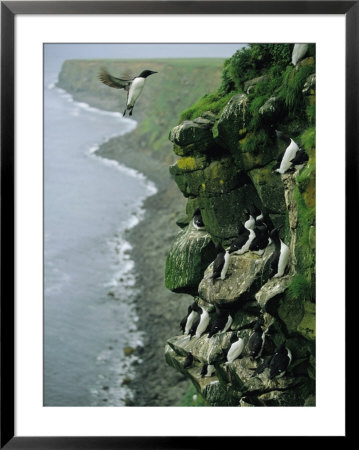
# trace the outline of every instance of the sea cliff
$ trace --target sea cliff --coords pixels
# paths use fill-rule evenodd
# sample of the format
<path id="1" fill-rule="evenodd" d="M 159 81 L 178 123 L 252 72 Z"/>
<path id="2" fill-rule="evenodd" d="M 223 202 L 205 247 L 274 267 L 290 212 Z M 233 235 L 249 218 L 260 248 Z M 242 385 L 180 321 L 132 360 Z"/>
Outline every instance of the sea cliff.
<path id="1" fill-rule="evenodd" d="M 190 294 L 198 305 L 209 314 L 212 322 L 224 311 L 232 317 L 233 321 L 229 330 L 209 337 L 210 326 L 200 337 L 177 333 L 168 339 L 165 352 L 167 363 L 190 379 L 206 403 L 213 406 L 315 406 L 315 51 L 310 45 L 304 57 L 295 65 L 291 64 L 291 45 L 268 45 L 253 45 L 238 52 L 226 62 L 221 84 L 210 100 L 203 98 L 182 114 L 182 121 L 170 131 L 169 138 L 173 145 L 173 151 L 179 158 L 169 169 L 179 189 L 187 200 L 186 209 L 187 216 L 181 222 L 183 228 L 173 242 L 167 258 L 165 280 L 167 288 L 174 292 Z M 245 222 L 245 210 L 255 207 L 262 212 L 269 230 L 280 228 L 280 239 L 288 247 L 289 261 L 285 273 L 277 278 L 271 270 L 274 242 L 267 246 L 261 256 L 252 250 L 240 255 L 230 254 L 227 278 L 214 281 L 212 277 L 216 243 L 228 249 L 237 236 L 239 224 Z M 278 130 L 290 137 L 303 150 L 308 159 L 303 166 L 281 174 L 275 171 L 288 144 L 278 137 Z M 293 358 L 284 376 L 271 379 L 269 369 L 277 349 L 283 342 Z M 266 337 L 260 358 L 251 358 L 248 343 L 257 322 Z M 243 341 L 245 346 L 240 358 L 228 364 L 226 358 L 233 330 Z M 193 226 L 192 216 L 199 207 L 205 230 L 198 230 Z M 212 376 L 203 376 L 202 370 L 205 365 L 215 366 Z M 188 367 L 184 366 L 189 353 L 194 360 Z"/>
<path id="2" fill-rule="evenodd" d="M 138 126 L 131 134 L 111 139 L 102 145 L 98 153 L 140 171 L 157 184 L 158 193 L 145 201 L 145 220 L 128 233 L 137 272 L 139 328 L 146 333 L 144 347 L 134 349 L 143 361 L 137 368 L 137 378 L 129 381 L 135 395 L 132 405 L 145 406 L 193 405 L 270 406 L 315 405 L 315 50 L 312 45 L 295 67 L 291 62 L 292 45 L 253 45 L 238 52 L 225 62 L 217 60 L 99 61 L 66 61 L 62 69 L 58 85 L 72 94 L 75 99 L 104 109 L 124 111 L 119 92 L 102 85 L 96 77 L 103 64 L 115 75 L 130 67 L 135 72 L 144 66 L 160 73 L 150 78 L 134 111 Z M 271 278 L 268 266 L 272 249 L 268 248 L 262 256 L 251 253 L 231 257 L 228 277 L 213 284 L 209 279 L 215 254 L 215 244 L 220 242 L 227 248 L 236 236 L 246 208 L 259 207 L 272 227 L 280 227 L 280 237 L 290 249 L 290 261 L 284 277 Z M 267 336 L 262 360 L 252 361 L 244 349 L 242 357 L 230 364 L 224 364 L 231 332 L 220 334 L 209 339 L 204 335 L 190 340 L 180 332 L 179 323 L 194 300 L 213 317 L 215 307 L 226 308 L 233 316 L 232 330 L 238 331 L 247 345 L 254 323 L 259 320 Z M 283 175 L 272 171 L 285 145 L 275 134 L 276 128 L 296 141 L 307 153 L 309 160 L 302 170 Z M 261 373 L 259 365 L 269 360 L 277 347 L 283 341 L 294 357 L 284 377 L 269 381 L 265 370 Z M 196 208 L 201 210 L 205 231 L 194 230 L 192 216 Z M 215 372 L 212 377 L 201 377 L 202 364 L 214 364 Z M 190 368 L 183 368 L 184 360 L 190 351 L 195 358 Z"/>

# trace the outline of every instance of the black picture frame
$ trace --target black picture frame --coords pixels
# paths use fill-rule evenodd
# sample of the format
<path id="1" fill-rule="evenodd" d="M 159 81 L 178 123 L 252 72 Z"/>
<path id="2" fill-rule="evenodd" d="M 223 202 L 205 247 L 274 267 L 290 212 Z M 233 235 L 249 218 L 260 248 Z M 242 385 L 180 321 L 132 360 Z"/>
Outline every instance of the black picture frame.
<path id="1" fill-rule="evenodd" d="M 219 445 L 218 440 L 227 441 L 225 437 L 212 438 L 200 437 L 85 437 L 27 437 L 14 435 L 15 410 L 14 405 L 14 284 L 15 279 L 14 268 L 14 151 L 14 26 L 15 16 L 19 14 L 197 14 L 334 14 L 345 15 L 346 23 L 346 191 L 346 219 L 348 219 L 349 204 L 358 204 L 358 173 L 359 135 L 357 131 L 358 124 L 359 92 L 358 88 L 359 70 L 359 1 L 150 1 L 26 1 L 1 1 L 1 178 L 1 425 L 1 435 L 0 448 L 13 449 L 95 449 L 169 448 L 195 448 Z M 350 253 L 346 251 L 346 293 L 350 290 L 349 282 L 355 278 L 354 273 L 355 267 L 349 264 Z M 346 220 L 346 248 L 348 251 L 348 220 Z M 354 250 L 350 241 L 351 255 Z M 345 437 L 349 436 L 348 426 Z"/>

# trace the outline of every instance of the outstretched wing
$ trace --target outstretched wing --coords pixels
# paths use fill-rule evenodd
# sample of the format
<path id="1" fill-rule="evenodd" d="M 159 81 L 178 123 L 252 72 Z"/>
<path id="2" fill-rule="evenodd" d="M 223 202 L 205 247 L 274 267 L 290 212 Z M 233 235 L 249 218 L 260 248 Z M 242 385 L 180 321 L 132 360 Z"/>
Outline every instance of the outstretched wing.
<path id="1" fill-rule="evenodd" d="M 130 79 L 123 79 L 115 77 L 109 74 L 105 68 L 102 68 L 99 74 L 99 78 L 101 82 L 110 87 L 118 89 L 123 89 L 127 91 L 128 91 L 132 80 Z"/>

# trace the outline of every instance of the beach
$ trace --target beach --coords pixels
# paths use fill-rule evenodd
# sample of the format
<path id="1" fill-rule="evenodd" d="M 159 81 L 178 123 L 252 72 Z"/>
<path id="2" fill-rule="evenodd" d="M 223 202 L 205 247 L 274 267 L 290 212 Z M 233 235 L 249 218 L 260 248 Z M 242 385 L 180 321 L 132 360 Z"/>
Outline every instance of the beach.
<path id="1" fill-rule="evenodd" d="M 100 147 L 96 154 L 109 159 L 113 159 L 142 172 L 145 176 L 156 184 L 158 192 L 144 201 L 143 207 L 145 211 L 144 219 L 136 226 L 126 232 L 125 236 L 132 246 L 131 257 L 135 264 L 137 296 L 135 301 L 138 318 L 137 326 L 140 331 L 144 332 L 143 347 L 136 348 L 134 353 L 143 361 L 136 366 L 136 375 L 129 385 L 134 394 L 134 401 L 128 401 L 128 405 L 139 406 L 175 406 L 180 403 L 189 386 L 189 382 L 180 374 L 166 364 L 164 357 L 164 346 L 169 337 L 180 333 L 179 324 L 192 300 L 191 296 L 172 293 L 164 287 L 164 278 L 166 257 L 174 238 L 180 229 L 176 224 L 177 219 L 184 215 L 185 201 L 174 182 L 170 177 L 167 166 L 140 150 L 131 133 L 111 140 Z"/>

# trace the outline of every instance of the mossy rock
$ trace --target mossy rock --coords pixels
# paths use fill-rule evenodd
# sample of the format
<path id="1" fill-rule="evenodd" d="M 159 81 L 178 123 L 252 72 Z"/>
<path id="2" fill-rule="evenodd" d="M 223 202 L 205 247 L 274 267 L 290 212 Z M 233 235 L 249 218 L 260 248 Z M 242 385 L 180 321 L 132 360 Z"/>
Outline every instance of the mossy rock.
<path id="1" fill-rule="evenodd" d="M 195 229 L 191 223 L 187 228 L 179 232 L 171 248 L 166 260 L 165 279 L 165 286 L 172 291 L 192 294 L 196 295 L 199 283 L 203 276 L 204 271 L 208 264 L 215 259 L 216 253 L 215 248 L 210 235 L 206 232 Z"/>
<path id="2" fill-rule="evenodd" d="M 203 169 L 208 166 L 209 162 L 208 162 L 206 157 L 202 155 L 203 156 L 187 156 L 179 158 L 169 169 L 171 175 L 175 176 L 177 175 L 181 175 L 185 173 Z"/>
<path id="3" fill-rule="evenodd" d="M 259 169 L 253 169 L 248 173 L 251 179 L 267 212 L 277 214 L 285 214 L 287 209 L 285 201 L 283 184 L 280 177 L 272 173 L 273 163 Z"/>
<path id="4" fill-rule="evenodd" d="M 209 265 L 205 272 L 204 277 L 200 284 L 198 289 L 200 297 L 209 303 L 220 305 L 233 305 L 251 300 L 261 287 L 269 278 L 270 271 L 269 260 L 272 254 L 273 248 L 267 247 L 263 255 L 259 256 L 252 252 L 248 252 L 242 255 L 236 255 L 232 254 L 230 257 L 227 275 L 225 280 L 217 279 L 214 284 L 211 277 L 213 269 L 213 264 Z"/>
<path id="5" fill-rule="evenodd" d="M 227 240 L 236 236 L 238 232 L 238 227 L 239 223 L 245 220 L 244 209 L 249 207 L 252 203 L 261 207 L 261 202 L 253 185 L 250 183 L 241 186 L 229 192 L 216 196 L 202 196 L 198 197 L 198 203 L 201 210 L 203 220 L 206 226 L 206 230 L 213 236 L 218 239 Z"/>
<path id="6" fill-rule="evenodd" d="M 260 145 L 255 151 L 247 152 L 241 152 L 240 154 L 236 153 L 237 159 L 236 157 L 236 162 L 239 167 L 244 170 L 249 171 L 254 168 L 261 168 L 276 158 L 276 152 L 275 147 L 271 146 L 264 147 Z"/>
<path id="7" fill-rule="evenodd" d="M 190 196 L 194 197 L 201 196 L 214 196 L 229 192 L 241 184 L 241 178 L 236 168 L 233 163 L 232 159 L 227 157 L 214 161 L 208 166 L 202 170 L 198 170 L 189 172 L 185 172 L 180 175 L 175 175 L 175 180 L 180 189 L 185 196 Z"/>
<path id="8" fill-rule="evenodd" d="M 205 334 L 200 337 L 193 336 L 190 340 L 188 335 L 181 335 L 170 338 L 167 343 L 179 356 L 186 356 L 190 351 L 195 359 L 204 364 L 213 364 L 224 360 L 224 356 L 230 345 L 230 337 L 231 333 L 226 333 L 218 333 L 209 339 L 207 334 Z"/>
<path id="9" fill-rule="evenodd" d="M 238 148 L 239 138 L 239 130 L 242 130 L 246 128 L 248 120 L 248 98 L 246 94 L 237 94 L 232 97 L 223 110 L 218 120 L 217 126 L 218 138 L 219 142 L 223 143 L 225 147 L 232 151 Z"/>
<path id="10" fill-rule="evenodd" d="M 316 312 L 315 304 L 307 300 L 304 304 L 304 315 L 301 321 L 297 327 L 297 331 L 301 333 L 304 337 L 311 340 L 315 340 L 316 330 L 315 332 L 316 324 L 316 317 L 315 310 Z"/>
<path id="11" fill-rule="evenodd" d="M 292 298 L 288 295 L 285 295 L 280 301 L 278 309 L 278 316 L 285 326 L 289 334 L 297 331 L 297 328 L 304 316 L 304 311 L 303 300 L 296 298 Z"/>
<path id="12" fill-rule="evenodd" d="M 175 145 L 174 152 L 180 156 L 192 152 L 195 148 L 197 152 L 204 152 L 210 148 L 214 143 L 214 141 L 211 129 L 212 129 L 213 123 L 207 119 L 201 118 L 201 120 L 196 119 L 195 121 L 186 120 L 171 130 L 169 136 L 169 140 Z"/>
<path id="13" fill-rule="evenodd" d="M 243 88 L 244 92 L 248 93 L 247 94 L 259 83 L 268 80 L 268 75 L 263 75 L 249 80 L 244 82 Z"/>

